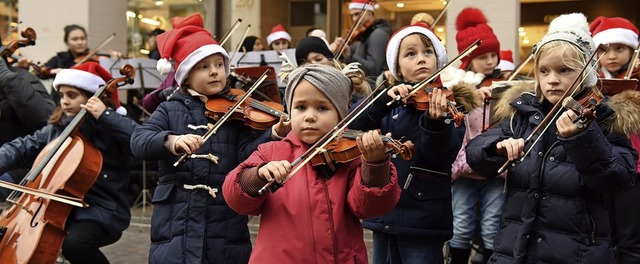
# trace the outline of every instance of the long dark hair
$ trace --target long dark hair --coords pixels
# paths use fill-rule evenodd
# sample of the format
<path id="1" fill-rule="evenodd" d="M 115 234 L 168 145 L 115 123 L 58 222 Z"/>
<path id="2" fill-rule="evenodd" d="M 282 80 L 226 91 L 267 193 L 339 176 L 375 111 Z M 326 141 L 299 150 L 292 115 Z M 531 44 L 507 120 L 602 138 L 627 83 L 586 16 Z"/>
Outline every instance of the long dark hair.
<path id="1" fill-rule="evenodd" d="M 62 105 L 58 105 L 50 116 L 48 120 L 49 125 L 50 124 L 57 125 L 62 125 L 62 117 L 64 116 L 64 112 L 61 106 Z M 109 92 L 106 92 L 101 98 L 101 100 L 105 105 L 108 108 L 115 109 L 115 103 L 109 94 Z M 87 99 L 93 96 L 93 93 L 91 93 L 82 89 L 75 87 L 73 87 L 80 91 L 85 95 Z M 62 98 L 62 96 L 59 97 Z"/>
<path id="2" fill-rule="evenodd" d="M 84 35 L 87 36 L 87 33 L 85 28 L 76 24 L 72 24 L 64 27 L 64 40 L 63 38 L 64 43 L 67 43 L 70 32 L 71 32 L 78 29 L 82 31 L 83 31 Z"/>

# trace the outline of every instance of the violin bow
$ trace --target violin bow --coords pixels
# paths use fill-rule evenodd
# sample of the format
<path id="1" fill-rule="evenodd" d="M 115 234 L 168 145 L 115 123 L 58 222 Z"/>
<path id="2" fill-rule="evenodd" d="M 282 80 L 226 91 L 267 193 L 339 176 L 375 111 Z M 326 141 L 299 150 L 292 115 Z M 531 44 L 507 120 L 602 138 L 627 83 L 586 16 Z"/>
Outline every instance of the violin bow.
<path id="1" fill-rule="evenodd" d="M 242 19 L 240 18 L 238 18 L 231 27 L 223 36 L 220 40 L 219 45 L 222 46 L 223 46 L 233 33 L 237 28 L 242 21 Z"/>
<path id="2" fill-rule="evenodd" d="M 437 23 L 443 16 L 448 8 L 452 0 L 448 0 L 445 5 L 438 15 L 434 20 L 429 27 L 433 29 L 433 28 Z"/>
<path id="3" fill-rule="evenodd" d="M 229 61 L 232 62 L 236 56 L 240 49 L 243 43 L 246 38 L 249 31 L 251 27 L 251 24 L 249 24 L 245 30 L 241 38 L 236 47 L 232 56 Z M 236 65 L 235 65 L 236 67 L 238 66 Z"/>
<path id="4" fill-rule="evenodd" d="M 0 187 L 6 188 L 15 191 L 28 194 L 47 199 L 82 208 L 89 207 L 82 199 L 70 196 L 67 196 L 54 193 L 48 193 L 24 186 L 0 180 Z M 7 199 L 7 202 L 17 205 L 19 205 L 18 203 L 11 200 Z"/>
<path id="5" fill-rule="evenodd" d="M 430 83 L 438 77 L 445 69 L 449 67 L 454 63 L 458 61 L 469 54 L 477 48 L 478 48 L 481 43 L 481 39 L 477 39 L 476 41 L 459 54 L 452 60 L 445 65 L 428 78 L 414 85 L 412 90 L 409 94 L 409 96 L 413 95 L 425 86 Z M 401 100 L 402 98 L 398 96 L 386 104 L 390 107 L 392 104 Z"/>
<path id="6" fill-rule="evenodd" d="M 524 67 L 533 57 L 533 49 L 524 60 L 520 62 L 520 63 L 515 69 L 507 78 L 506 81 L 512 81 Z"/>
<path id="7" fill-rule="evenodd" d="M 588 75 L 583 76 L 590 63 L 598 52 L 598 50 L 605 50 L 605 54 L 609 46 L 601 43 L 590 56 L 589 59 L 576 78 L 572 83 L 570 87 L 566 90 L 558 101 L 550 111 L 540 123 L 530 134 L 525 140 L 525 145 L 532 140 L 536 133 L 542 130 L 536 139 L 522 157 L 517 160 L 517 162 L 507 160 L 499 169 L 497 173 L 500 174 L 504 172 L 509 166 L 514 167 L 526 158 L 537 143 L 542 137 L 551 124 L 550 120 L 554 120 L 559 116 L 561 107 L 566 97 L 573 96 L 578 89 L 586 79 Z M 596 65 L 604 55 L 604 52 L 596 61 Z M 587 73 L 591 73 L 593 69 L 592 67 Z"/>
<path id="8" fill-rule="evenodd" d="M 624 77 L 624 79 L 629 79 L 631 76 L 636 65 L 636 63 L 635 63 L 638 58 L 640 51 L 639 52 L 640 48 L 639 46 L 638 48 L 634 50 L 634 54 L 629 64 L 628 69 Z"/>
<path id="9" fill-rule="evenodd" d="M 339 52 L 335 55 L 334 60 L 339 60 L 343 53 L 345 49 L 348 45 L 349 41 L 353 36 L 355 32 L 355 31 L 360 25 L 361 24 L 365 14 L 367 5 L 371 5 L 371 0 L 368 0 L 362 7 L 356 21 L 352 26 L 349 31 L 344 41 L 338 50 Z"/>
<path id="10" fill-rule="evenodd" d="M 113 33 L 103 41 L 94 49 L 89 52 L 84 58 L 74 65 L 74 67 L 80 65 L 85 62 L 93 56 L 102 48 L 107 44 L 114 38 L 116 34 L 114 33 Z"/>
<path id="11" fill-rule="evenodd" d="M 385 93 L 388 88 L 383 88 L 384 83 L 379 84 L 375 90 L 370 94 L 356 107 L 350 112 L 328 132 L 304 152 L 301 156 L 297 158 L 291 163 L 292 169 L 287 175 L 282 183 L 278 183 L 273 180 L 264 185 L 258 192 L 261 196 L 267 190 L 274 192 L 278 189 L 283 186 L 285 182 L 291 178 L 296 173 L 317 154 L 322 151 L 324 147 L 332 141 L 336 137 L 358 116 L 372 105 L 375 100 Z"/>
<path id="12" fill-rule="evenodd" d="M 221 118 L 217 121 L 215 125 L 206 132 L 202 137 L 205 142 L 213 135 L 217 134 L 217 131 L 230 117 L 250 96 L 260 85 L 267 77 L 268 73 L 271 70 L 266 70 L 260 77 L 252 86 Z M 184 153 L 172 166 L 176 167 L 186 160 L 189 157 L 194 154 Z"/>

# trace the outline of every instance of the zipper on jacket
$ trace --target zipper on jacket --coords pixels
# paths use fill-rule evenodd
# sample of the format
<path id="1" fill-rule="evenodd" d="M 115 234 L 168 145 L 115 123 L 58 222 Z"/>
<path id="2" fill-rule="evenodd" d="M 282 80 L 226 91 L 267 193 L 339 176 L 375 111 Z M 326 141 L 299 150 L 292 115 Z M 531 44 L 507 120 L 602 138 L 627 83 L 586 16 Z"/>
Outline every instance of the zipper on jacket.
<path id="1" fill-rule="evenodd" d="M 596 229 L 596 225 L 591 216 L 589 216 L 589 221 L 591 225 L 591 231 L 589 235 L 590 237 L 590 245 L 592 245 L 596 243 L 596 234 L 595 236 Z"/>
<path id="2" fill-rule="evenodd" d="M 333 249 L 334 261 L 335 264 L 338 264 L 338 258 L 336 250 L 337 250 L 337 244 L 335 230 L 334 226 L 332 210 L 331 201 L 330 202 L 328 187 L 325 179 L 321 179 L 321 180 L 325 194 L 326 199 L 328 207 L 329 219 L 332 236 Z"/>

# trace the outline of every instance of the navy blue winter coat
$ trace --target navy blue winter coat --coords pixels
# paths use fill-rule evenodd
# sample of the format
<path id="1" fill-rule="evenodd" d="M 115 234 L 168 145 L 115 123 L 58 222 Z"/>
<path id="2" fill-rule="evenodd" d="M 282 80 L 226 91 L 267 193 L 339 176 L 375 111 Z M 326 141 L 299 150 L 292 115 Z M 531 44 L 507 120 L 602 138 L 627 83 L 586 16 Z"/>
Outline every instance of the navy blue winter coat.
<path id="1" fill-rule="evenodd" d="M 152 199 L 154 206 L 151 227 L 151 243 L 149 263 L 247 263 L 251 252 L 251 245 L 246 216 L 240 215 L 228 207 L 221 191 L 221 187 L 227 174 L 251 154 L 259 144 L 270 140 L 271 131 L 257 132 L 247 127 L 240 121 L 232 120 L 225 122 L 216 133 L 205 142 L 196 153 L 201 154 L 211 153 L 219 158 L 218 165 L 207 159 L 193 158 L 174 168 L 173 164 L 180 157 L 171 154 L 165 146 L 168 135 L 176 135 L 193 134 L 204 135 L 207 130 L 206 124 L 215 122 L 205 116 L 205 106 L 201 99 L 177 91 L 170 99 L 159 106 L 146 123 L 139 127 L 132 135 L 131 148 L 134 155 L 138 158 L 148 160 L 159 160 L 159 182 Z M 215 199 L 204 189 L 189 190 L 184 188 L 184 184 L 193 185 L 205 185 L 219 190 Z"/>
<path id="2" fill-rule="evenodd" d="M 555 134 L 555 120 L 527 157 L 507 174 L 508 191 L 494 245 L 494 253 L 489 262 L 497 263 L 613 263 L 614 257 L 611 243 L 609 217 L 605 205 L 605 195 L 623 190 L 633 184 L 636 173 L 637 154 L 632 148 L 629 141 L 624 135 L 603 132 L 600 126 L 612 118 L 613 111 L 604 104 L 597 110 L 598 122 L 592 122 L 584 131 L 565 139 Z M 495 145 L 506 138 L 526 138 L 552 107 L 548 102 L 542 103 L 531 93 L 525 93 L 510 104 L 515 108 L 515 114 L 496 127 L 478 136 L 469 142 L 466 149 L 467 160 L 472 169 L 482 176 L 493 177 L 506 158 L 495 154 Z"/>
<path id="3" fill-rule="evenodd" d="M 398 173 L 398 183 L 402 189 L 401 198 L 392 212 L 380 217 L 364 220 L 363 226 L 368 229 L 399 235 L 409 235 L 424 236 L 445 241 L 451 238 L 452 234 L 451 180 L 450 176 L 451 166 L 461 145 L 461 133 L 465 131 L 444 122 L 430 119 L 421 111 L 417 110 L 413 107 L 402 107 L 389 108 L 381 107 L 379 102 L 387 102 L 392 99 L 384 94 L 379 100 L 356 119 L 349 127 L 353 129 L 363 130 L 380 129 L 382 133 L 392 133 L 392 137 L 411 140 L 415 146 L 415 153 L 412 159 L 407 161 L 399 157 L 392 159 Z M 412 175 L 410 182 L 407 182 L 410 174 Z"/>
<path id="4" fill-rule="evenodd" d="M 97 223 L 110 232 L 118 235 L 127 228 L 131 218 L 128 198 L 129 168 L 128 164 L 131 153 L 129 147 L 130 136 L 137 124 L 132 120 L 109 109 L 104 111 L 97 120 L 88 115 L 81 125 L 79 130 L 102 154 L 103 161 L 102 168 L 96 181 L 89 191 L 85 194 L 84 201 L 90 206 L 85 208 L 74 208 L 69 218 L 72 221 L 88 221 Z M 49 124 L 31 135 L 16 139 L 3 145 L 0 149 L 0 174 L 19 165 L 23 162 L 32 162 L 44 147 L 62 133 L 64 127 Z M 64 117 L 62 122 L 67 125 L 71 118 Z"/>

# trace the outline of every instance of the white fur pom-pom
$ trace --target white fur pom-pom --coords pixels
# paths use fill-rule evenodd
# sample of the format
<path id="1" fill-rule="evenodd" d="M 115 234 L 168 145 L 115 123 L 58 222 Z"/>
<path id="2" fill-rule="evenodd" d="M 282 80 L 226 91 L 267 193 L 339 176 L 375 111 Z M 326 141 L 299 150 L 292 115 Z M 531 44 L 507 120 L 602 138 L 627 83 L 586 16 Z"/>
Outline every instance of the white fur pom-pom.
<path id="1" fill-rule="evenodd" d="M 161 73 L 163 75 L 167 75 L 172 69 L 172 65 L 170 61 L 164 58 L 163 58 L 159 60 L 158 59 L 156 67 L 157 71 Z"/>
<path id="2" fill-rule="evenodd" d="M 548 29 L 548 33 L 553 33 L 557 32 L 570 31 L 580 30 L 582 32 L 589 32 L 588 23 L 586 18 L 583 14 L 579 13 L 572 13 L 568 14 L 562 15 L 551 21 Z"/>

